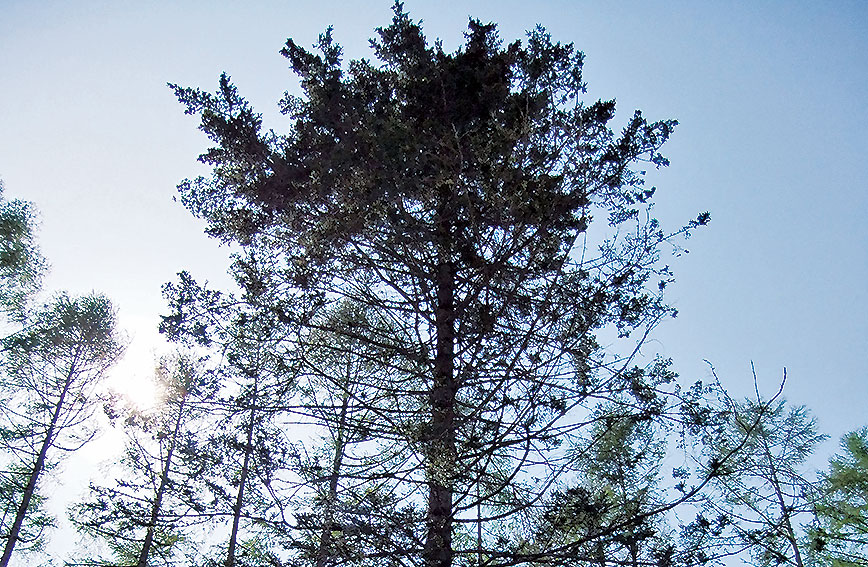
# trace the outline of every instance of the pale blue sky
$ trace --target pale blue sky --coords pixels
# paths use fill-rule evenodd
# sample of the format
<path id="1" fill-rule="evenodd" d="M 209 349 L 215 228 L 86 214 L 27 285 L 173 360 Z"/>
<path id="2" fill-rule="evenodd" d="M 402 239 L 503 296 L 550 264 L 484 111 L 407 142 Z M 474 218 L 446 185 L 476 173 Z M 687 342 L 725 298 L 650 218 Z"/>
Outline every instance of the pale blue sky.
<path id="1" fill-rule="evenodd" d="M 663 324 L 649 347 L 672 357 L 685 380 L 709 377 L 703 358 L 712 361 L 725 385 L 738 395 L 751 393 L 750 360 L 755 361 L 763 392 L 773 393 L 785 365 L 788 369 L 787 398 L 810 407 L 832 438 L 868 423 L 868 113 L 868 3 L 860 1 L 628 2 L 406 1 L 411 17 L 421 18 L 430 37 L 441 37 L 448 48 L 456 48 L 469 16 L 500 23 L 501 37 L 510 41 L 540 22 L 557 40 L 575 43 L 585 54 L 589 98 L 617 98 L 621 120 L 640 108 L 652 119 L 677 118 L 681 124 L 664 151 L 673 164 L 650 179 L 659 188 L 657 215 L 671 227 L 709 209 L 713 222 L 689 241 L 690 254 L 671 260 L 678 281 L 668 296 L 681 315 Z M 285 125 L 275 103 L 295 83 L 278 51 L 288 36 L 308 45 L 330 23 L 348 58 L 368 55 L 367 38 L 390 18 L 390 2 L 219 2 L 31 1 L 0 0 L 0 171 L 8 196 L 34 201 L 43 214 L 40 243 L 53 268 L 47 288 L 105 292 L 116 301 L 136 357 L 121 368 L 125 376 L 144 376 L 161 302 L 160 286 L 183 268 L 216 282 L 223 281 L 227 252 L 201 235 L 201 226 L 171 197 L 179 180 L 203 172 L 195 159 L 207 143 L 165 85 L 167 81 L 213 89 L 225 70 L 275 130 Z"/>

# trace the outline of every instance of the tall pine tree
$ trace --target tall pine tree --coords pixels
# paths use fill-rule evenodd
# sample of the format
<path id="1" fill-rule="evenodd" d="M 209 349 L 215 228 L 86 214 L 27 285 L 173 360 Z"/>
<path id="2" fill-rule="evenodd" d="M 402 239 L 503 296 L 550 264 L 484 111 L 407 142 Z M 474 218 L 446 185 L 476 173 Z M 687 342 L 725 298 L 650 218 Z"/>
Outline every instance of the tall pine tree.
<path id="1" fill-rule="evenodd" d="M 42 305 L 33 305 L 46 267 L 35 240 L 36 213 L 31 203 L 5 199 L 0 180 L 0 326 L 4 334 L 0 336 L 0 545 L 3 549 L 0 565 L 7 566 L 13 557 L 43 549 L 47 528 L 54 526 L 54 520 L 44 509 L 45 497 L 39 492 L 45 477 L 66 454 L 79 448 L 93 437 L 95 430 L 91 421 L 98 385 L 121 351 L 113 308 L 108 298 L 95 294 L 76 298 L 60 293 Z"/>
<path id="2" fill-rule="evenodd" d="M 209 404 L 212 433 L 202 451 L 202 459 L 212 463 L 202 478 L 212 498 L 202 515 L 210 517 L 215 549 L 204 558 L 204 565 L 240 566 L 254 565 L 263 558 L 275 558 L 276 542 L 286 541 L 288 524 L 284 516 L 284 504 L 277 496 L 285 482 L 284 473 L 288 467 L 289 447 L 277 421 L 286 415 L 295 395 L 298 363 L 287 343 L 297 334 L 284 312 L 292 307 L 282 302 L 281 285 L 276 280 L 271 259 L 255 253 L 236 255 L 231 272 L 241 291 L 238 295 L 213 291 L 197 283 L 186 273 L 181 274 L 177 283 L 166 285 L 164 290 L 172 313 L 163 318 L 161 329 L 170 339 L 210 353 L 209 361 L 203 367 L 220 393 Z M 226 536 L 219 535 L 219 524 L 229 525 Z"/>
<path id="3" fill-rule="evenodd" d="M 333 343 L 379 367 L 368 402 L 379 418 L 375 444 L 397 447 L 394 458 L 375 460 L 369 443 L 342 458 L 371 464 L 347 477 L 358 485 L 389 494 L 405 519 L 399 546 L 369 536 L 362 561 L 386 557 L 399 563 L 446 567 L 456 564 L 510 565 L 533 562 L 570 563 L 571 552 L 589 545 L 585 537 L 544 545 L 533 535 L 539 509 L 587 472 L 587 438 L 599 434 L 600 423 L 614 432 L 638 423 L 665 423 L 682 418 L 679 390 L 666 366 L 640 363 L 639 349 L 655 324 L 674 312 L 662 300 L 671 273 L 660 261 L 661 245 L 708 221 L 706 213 L 670 234 L 650 214 L 653 195 L 638 167 L 667 165 L 659 150 L 674 129 L 675 121 L 649 122 L 637 111 L 618 135 L 611 130 L 615 101 L 585 102 L 581 52 L 555 42 L 539 27 L 525 41 L 502 45 L 493 25 L 471 20 L 463 48 L 451 54 L 428 40 L 397 2 L 393 21 L 371 43 L 378 63 L 358 59 L 345 64 L 329 29 L 312 53 L 289 40 L 282 52 L 300 79 L 303 96 L 285 96 L 281 109 L 292 120 L 288 133 L 264 132 L 260 118 L 223 74 L 216 94 L 174 86 L 177 96 L 215 145 L 199 158 L 214 168 L 211 176 L 181 183 L 181 201 L 207 224 L 209 234 L 275 259 L 290 309 L 282 314 L 297 325 L 299 341 L 324 329 L 323 314 L 339 303 L 360 306 L 376 316 L 325 329 L 350 340 Z M 633 518 L 610 523 L 593 538 L 610 538 L 686 497 L 678 494 Z M 603 329 L 612 329 L 631 346 L 606 351 L 595 338 Z"/>
<path id="4" fill-rule="evenodd" d="M 94 438 L 95 427 L 91 419 L 97 402 L 97 387 L 121 352 L 112 304 L 104 297 L 96 294 L 75 299 L 61 293 L 46 305 L 27 314 L 26 327 L 3 339 L 0 372 L 0 391 L 6 399 L 0 414 L 0 446 L 9 457 L 0 475 L 3 491 L 0 539 L 3 549 L 0 566 L 7 567 L 17 544 L 38 543 L 48 520 L 38 510 L 40 480 L 65 456 Z"/>
<path id="5" fill-rule="evenodd" d="M 805 469 L 806 463 L 825 436 L 818 433 L 815 420 L 805 407 L 790 407 L 782 400 L 747 400 L 733 405 L 730 417 L 719 441 L 718 452 L 722 456 L 738 448 L 738 453 L 726 462 L 715 466 L 712 472 L 717 495 L 707 500 L 710 517 L 727 518 L 718 542 L 719 547 L 729 546 L 735 550 L 748 550 L 755 564 L 765 566 L 790 565 L 801 567 L 807 564 L 803 528 L 814 506 L 815 491 Z"/>

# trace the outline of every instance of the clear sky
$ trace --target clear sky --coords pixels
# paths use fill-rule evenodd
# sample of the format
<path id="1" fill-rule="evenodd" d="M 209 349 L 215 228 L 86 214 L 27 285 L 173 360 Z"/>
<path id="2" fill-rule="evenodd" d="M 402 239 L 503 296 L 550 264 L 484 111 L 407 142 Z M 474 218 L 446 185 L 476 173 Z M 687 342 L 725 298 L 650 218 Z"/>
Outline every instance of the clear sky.
<path id="1" fill-rule="evenodd" d="M 833 440 L 823 451 L 829 455 L 842 433 L 868 424 L 868 24 L 868 3 L 862 1 L 624 2 L 540 1 L 405 2 L 412 18 L 423 20 L 428 37 L 442 37 L 447 48 L 457 48 L 469 16 L 499 23 L 503 40 L 517 39 L 539 22 L 559 41 L 572 42 L 585 53 L 589 100 L 617 98 L 621 121 L 640 108 L 651 119 L 675 118 L 681 123 L 664 151 L 673 164 L 649 178 L 658 188 L 657 216 L 672 229 L 708 209 L 713 221 L 689 241 L 690 254 L 670 259 L 678 282 L 666 291 L 681 314 L 663 324 L 647 348 L 671 356 L 685 380 L 708 379 L 707 358 L 734 395 L 753 392 L 750 362 L 755 361 L 762 392 L 773 394 L 785 365 L 788 371 L 787 399 L 810 407 Z M 45 288 L 104 292 L 117 303 L 121 324 L 131 337 L 130 357 L 117 371 L 118 380 L 138 380 L 149 374 L 159 314 L 164 309 L 159 287 L 183 268 L 221 285 L 228 251 L 202 235 L 201 227 L 173 197 L 178 181 L 205 172 L 194 159 L 207 145 L 193 118 L 185 116 L 165 82 L 215 89 L 220 72 L 226 71 L 277 132 L 286 127 L 275 101 L 297 85 L 279 51 L 288 36 L 307 46 L 329 24 L 348 58 L 367 57 L 372 28 L 390 21 L 390 1 L 176 2 L 0 0 L 0 173 L 8 196 L 33 201 L 41 211 L 40 245 L 53 267 Z"/>

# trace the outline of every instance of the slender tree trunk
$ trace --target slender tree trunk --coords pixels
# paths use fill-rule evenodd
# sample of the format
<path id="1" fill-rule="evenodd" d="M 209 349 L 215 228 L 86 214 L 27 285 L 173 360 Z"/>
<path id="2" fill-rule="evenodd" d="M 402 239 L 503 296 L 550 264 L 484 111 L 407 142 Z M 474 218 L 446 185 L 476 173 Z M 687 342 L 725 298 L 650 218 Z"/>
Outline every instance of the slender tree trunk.
<path id="1" fill-rule="evenodd" d="M 14 521 L 11 528 L 0 563 L 0 567 L 7 567 L 15 545 L 19 537 L 21 529 L 34 493 L 38 479 L 44 468 L 48 449 L 52 446 L 56 427 L 60 417 L 66 396 L 72 383 L 77 361 L 77 356 L 66 377 L 63 389 L 53 412 L 50 424 L 36 461 L 33 467 Z"/>
<path id="2" fill-rule="evenodd" d="M 237 537 L 239 529 L 241 513 L 243 506 L 244 490 L 249 474 L 250 460 L 253 448 L 253 434 L 255 429 L 256 419 L 257 384 L 255 382 L 249 420 L 246 433 L 246 442 L 244 448 L 244 456 L 237 494 L 235 503 L 233 507 L 233 522 L 228 545 L 225 567 L 234 567 L 235 563 L 235 551 L 237 543 Z"/>
<path id="3" fill-rule="evenodd" d="M 482 515 L 480 491 L 480 487 L 479 483 L 482 476 L 481 470 L 479 471 L 476 487 L 476 495 L 477 499 L 476 508 L 477 508 L 476 513 L 477 542 L 476 540 L 477 548 L 477 567 L 482 567 Z"/>
<path id="4" fill-rule="evenodd" d="M 152 549 L 156 526 L 165 492 L 167 486 L 169 481 L 169 474 L 174 451 L 182 422 L 186 398 L 186 392 L 185 392 L 180 404 L 163 469 L 161 472 L 160 482 L 152 507 L 147 530 L 138 559 L 136 567 L 146 567 L 151 549 Z"/>
<path id="5" fill-rule="evenodd" d="M 797 567 L 803 567 L 803 562 L 795 533 L 791 521 L 792 510 L 788 509 L 784 500 L 779 479 L 777 474 L 776 461 L 772 455 L 766 438 L 762 437 L 765 455 L 769 464 L 772 483 L 781 512 L 783 526 L 786 533 L 786 537 L 794 554 L 794 560 Z"/>
<path id="6" fill-rule="evenodd" d="M 457 384 L 454 374 L 455 309 L 454 300 L 455 274 L 447 246 L 437 270 L 437 309 L 435 314 L 436 336 L 436 355 L 434 363 L 434 380 L 429 395 L 429 402 L 431 406 L 431 440 L 428 457 L 428 486 L 427 535 L 425 545 L 425 562 L 427 567 L 451 567 L 453 558 L 452 542 L 453 504 L 453 490 L 451 484 L 452 471 L 447 468 L 454 462 L 455 448 L 455 402 L 457 391 Z"/>
<path id="7" fill-rule="evenodd" d="M 331 543 L 334 518 L 334 504 L 337 498 L 338 481 L 344 453 L 346 419 L 349 402 L 349 378 L 350 368 L 348 363 L 348 373 L 346 386 L 342 395 L 342 403 L 335 443 L 335 450 L 329 478 L 329 486 L 319 546 L 317 554 L 317 567 L 326 567 L 329 556 L 328 550 Z"/>

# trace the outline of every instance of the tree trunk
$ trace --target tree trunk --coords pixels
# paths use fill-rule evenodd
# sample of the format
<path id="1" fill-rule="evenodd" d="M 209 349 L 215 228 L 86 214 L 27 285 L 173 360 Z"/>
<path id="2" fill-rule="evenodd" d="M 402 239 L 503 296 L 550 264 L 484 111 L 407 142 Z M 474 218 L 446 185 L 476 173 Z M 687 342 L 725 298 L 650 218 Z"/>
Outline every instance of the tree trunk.
<path id="1" fill-rule="evenodd" d="M 249 473 L 250 459 L 253 447 L 252 441 L 256 422 L 256 404 L 258 392 L 256 383 L 254 383 L 254 388 L 249 421 L 246 433 L 246 442 L 244 448 L 244 456 L 237 494 L 235 503 L 233 507 L 233 522 L 228 545 L 225 567 L 234 567 L 235 563 L 235 552 L 240 522 L 241 513 L 243 506 L 244 490 Z"/>
<path id="2" fill-rule="evenodd" d="M 44 440 L 41 447 L 40 452 L 32 470 L 14 521 L 10 531 L 0 563 L 0 567 L 7 567 L 15 545 L 19 537 L 24 520 L 35 490 L 38 479 L 44 468 L 48 450 L 52 445 L 56 427 L 60 417 L 65 399 L 73 380 L 77 359 L 74 360 L 65 380 L 63 389 L 56 405 Z"/>
<path id="3" fill-rule="evenodd" d="M 781 484 L 777 474 L 777 468 L 776 460 L 771 453 L 766 437 L 764 435 L 762 438 L 765 455 L 768 460 L 772 483 L 780 509 L 782 516 L 782 522 L 786 535 L 787 540 L 794 554 L 794 559 L 796 567 L 803 567 L 803 563 L 797 539 L 791 522 L 792 510 L 787 507 L 781 490 Z"/>
<path id="4" fill-rule="evenodd" d="M 326 500 L 319 548 L 317 554 L 317 567 L 327 567 L 328 550 L 331 543 L 334 518 L 334 504 L 337 498 L 338 481 L 342 462 L 345 442 L 344 437 L 349 400 L 350 364 L 348 362 L 348 373 L 346 386 L 342 396 L 342 403 L 337 432 L 334 456 L 330 473 L 328 495 Z"/>
<path id="5" fill-rule="evenodd" d="M 427 567 L 451 567 L 453 557 L 452 542 L 453 490 L 451 484 L 452 472 L 447 465 L 454 464 L 455 448 L 455 403 L 457 384 L 454 374 L 454 348 L 455 334 L 454 289 L 455 285 L 453 265 L 449 256 L 449 246 L 437 269 L 437 309 L 435 314 L 436 336 L 436 355 L 434 363 L 434 380 L 429 395 L 429 402 L 431 406 L 431 424 L 429 452 L 427 458 L 429 494 L 427 516 L 427 535 L 425 545 L 425 562 Z"/>
<path id="6" fill-rule="evenodd" d="M 177 439 L 183 419 L 183 413 L 186 400 L 186 390 L 181 401 L 166 457 L 166 460 L 161 474 L 160 483 L 152 507 L 147 530 L 138 559 L 136 567 L 147 567 L 148 558 L 153 544 L 156 526 L 166 488 L 168 484 L 170 468 Z"/>

